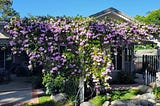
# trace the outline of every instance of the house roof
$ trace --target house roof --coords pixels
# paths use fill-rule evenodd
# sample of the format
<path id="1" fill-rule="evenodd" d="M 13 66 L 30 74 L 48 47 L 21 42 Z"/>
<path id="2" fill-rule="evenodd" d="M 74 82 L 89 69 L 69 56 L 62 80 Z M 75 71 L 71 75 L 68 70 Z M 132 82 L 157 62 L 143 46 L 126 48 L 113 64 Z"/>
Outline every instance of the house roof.
<path id="1" fill-rule="evenodd" d="M 109 7 L 111 8 L 106 9 L 92 15 L 89 16 L 91 17 L 100 18 L 101 19 L 107 16 L 114 19 L 121 20 L 126 21 L 124 22 L 135 23 L 140 23 L 138 22 L 131 17 L 114 8 L 113 7 Z M 153 44 L 157 43 L 157 44 L 159 43 L 152 41 L 154 40 L 149 40 L 142 43 L 153 43 Z"/>
<path id="2" fill-rule="evenodd" d="M 8 45 L 9 43 L 9 38 L 7 34 L 4 35 L 4 34 L 0 32 L 0 46 L 4 45 Z"/>
<path id="3" fill-rule="evenodd" d="M 8 34 L 4 31 L 4 26 L 8 23 L 4 21 L 0 21 L 0 39 L 9 39 L 9 38 Z"/>
<path id="4" fill-rule="evenodd" d="M 9 37 L 0 32 L 0 39 L 8 39 Z"/>
<path id="5" fill-rule="evenodd" d="M 89 17 L 102 18 L 106 16 L 116 19 L 125 21 L 126 22 L 133 23 L 136 21 L 134 19 L 129 16 L 126 15 L 120 11 L 112 7 L 111 7 L 107 9 L 94 14 Z"/>
<path id="6" fill-rule="evenodd" d="M 3 21 L 0 21 L 0 46 L 4 45 L 8 45 L 9 40 L 9 36 L 8 35 L 4 30 L 4 25 L 8 24 L 7 23 Z"/>

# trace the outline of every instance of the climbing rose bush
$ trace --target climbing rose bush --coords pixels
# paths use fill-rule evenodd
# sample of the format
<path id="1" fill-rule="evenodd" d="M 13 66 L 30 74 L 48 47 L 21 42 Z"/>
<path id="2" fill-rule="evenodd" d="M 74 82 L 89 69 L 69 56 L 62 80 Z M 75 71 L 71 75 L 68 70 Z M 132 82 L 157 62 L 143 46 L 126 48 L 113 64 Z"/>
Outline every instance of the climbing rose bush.
<path id="1" fill-rule="evenodd" d="M 98 90 L 102 90 L 110 88 L 108 80 L 112 78 L 108 74 L 115 68 L 112 64 L 110 53 L 110 47 L 112 46 L 116 48 L 120 47 L 124 48 L 134 42 L 141 42 L 145 40 L 150 39 L 156 36 L 159 36 L 160 31 L 158 26 L 152 25 L 147 25 L 126 23 L 105 18 L 100 20 L 97 20 L 93 18 L 73 17 L 38 17 L 34 17 L 30 18 L 24 18 L 19 20 L 15 19 L 12 19 L 9 24 L 5 26 L 6 30 L 10 35 L 10 44 L 13 54 L 19 54 L 25 51 L 29 57 L 29 64 L 28 68 L 31 70 L 38 65 L 44 66 L 42 70 L 36 70 L 38 71 L 42 71 L 44 76 L 43 84 L 50 86 L 55 85 L 54 79 L 61 76 L 65 84 L 65 82 L 74 78 L 76 82 L 80 77 L 84 77 L 84 80 L 88 86 L 87 87 L 93 86 L 92 87 Z M 52 93 L 50 89 L 48 93 Z"/>

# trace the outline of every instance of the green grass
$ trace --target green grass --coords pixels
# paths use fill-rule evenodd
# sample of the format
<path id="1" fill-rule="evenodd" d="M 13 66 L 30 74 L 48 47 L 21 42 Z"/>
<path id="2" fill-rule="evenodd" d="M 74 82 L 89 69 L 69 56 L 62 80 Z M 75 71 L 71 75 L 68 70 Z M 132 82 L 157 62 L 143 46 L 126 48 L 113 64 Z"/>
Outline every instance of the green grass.
<path id="1" fill-rule="evenodd" d="M 150 50 L 158 48 L 157 47 L 157 45 L 155 44 L 138 44 L 140 45 L 135 45 L 134 48 L 136 50 L 143 50 L 150 49 Z"/>
<path id="2" fill-rule="evenodd" d="M 155 87 L 153 91 L 153 92 L 157 99 L 160 99 L 160 87 Z"/>
<path id="3" fill-rule="evenodd" d="M 102 104 L 106 101 L 110 101 L 119 100 L 117 99 L 122 100 L 128 100 L 135 96 L 139 93 L 137 90 L 129 89 L 131 90 L 123 90 L 125 91 L 119 90 L 114 90 L 109 93 L 109 96 L 104 95 L 100 95 L 96 96 L 88 101 L 90 101 L 90 102 L 94 104 L 94 106 L 102 106 Z M 69 100 L 67 104 L 63 104 L 57 103 L 50 99 L 50 96 L 43 96 L 39 97 L 39 102 L 40 103 L 36 104 L 31 105 L 27 104 L 24 106 L 73 106 L 73 104 L 71 100 L 70 101 Z"/>
<path id="4" fill-rule="evenodd" d="M 39 103 L 38 104 L 34 104 L 30 105 L 31 104 L 27 104 L 24 106 L 65 106 L 59 103 L 57 103 L 50 99 L 50 96 L 41 96 L 43 97 L 39 97 Z"/>
<path id="5" fill-rule="evenodd" d="M 111 101 L 119 99 L 120 100 L 128 100 L 137 95 L 138 93 L 138 91 L 137 90 L 129 89 L 131 90 L 127 90 L 121 91 L 119 90 L 111 91 L 110 96 L 111 94 Z"/>
<path id="6" fill-rule="evenodd" d="M 131 99 L 139 93 L 138 90 L 135 90 L 131 89 L 129 90 L 122 90 L 124 91 L 120 90 L 114 90 L 109 93 L 109 96 L 101 95 L 96 96 L 93 98 L 89 100 L 93 105 L 94 103 L 94 106 L 102 106 L 102 104 L 106 101 L 122 100 L 130 100 Z"/>
<path id="7" fill-rule="evenodd" d="M 98 95 L 100 96 L 96 96 L 89 101 L 93 104 L 95 105 L 93 106 L 102 106 L 102 105 L 107 99 L 107 97 L 106 96 Z"/>

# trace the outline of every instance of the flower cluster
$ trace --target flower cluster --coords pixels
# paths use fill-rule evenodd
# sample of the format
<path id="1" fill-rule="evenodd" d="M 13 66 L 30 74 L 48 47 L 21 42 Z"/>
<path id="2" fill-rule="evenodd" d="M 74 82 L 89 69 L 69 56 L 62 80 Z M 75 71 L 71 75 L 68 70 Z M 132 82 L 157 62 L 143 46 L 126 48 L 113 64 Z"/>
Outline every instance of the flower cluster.
<path id="1" fill-rule="evenodd" d="M 55 18 L 51 17 L 34 17 L 30 18 L 24 18 L 20 20 L 13 19 L 5 28 L 10 35 L 10 41 L 9 43 L 13 52 L 13 54 L 25 52 L 29 55 L 29 68 L 32 69 L 36 64 L 44 66 L 43 72 L 56 74 L 63 74 L 66 78 L 76 76 L 84 75 L 87 82 L 91 78 L 93 83 L 95 84 L 95 88 L 99 89 L 103 87 L 104 88 L 108 88 L 109 86 L 107 81 L 112 78 L 107 74 L 112 71 L 111 58 L 107 55 L 109 55 L 108 49 L 110 46 L 121 47 L 125 47 L 125 45 L 129 45 L 133 42 L 140 42 L 147 39 L 160 34 L 160 28 L 154 25 L 150 25 L 146 26 L 146 25 L 126 23 L 113 20 L 105 21 L 108 19 L 98 20 L 93 18 L 73 17 L 75 18 L 65 17 L 59 17 Z"/>

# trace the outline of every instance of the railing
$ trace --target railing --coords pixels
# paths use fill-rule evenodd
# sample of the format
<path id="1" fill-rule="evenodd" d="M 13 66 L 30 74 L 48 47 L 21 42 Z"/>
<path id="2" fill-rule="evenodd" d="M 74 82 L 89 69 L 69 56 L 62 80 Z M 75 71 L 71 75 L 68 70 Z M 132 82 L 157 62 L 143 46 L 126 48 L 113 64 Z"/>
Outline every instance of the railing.
<path id="1" fill-rule="evenodd" d="M 145 84 L 148 85 L 156 80 L 156 73 L 160 68 L 160 56 L 156 55 L 144 55 L 143 58 L 143 68 L 145 72 Z"/>
<path id="2" fill-rule="evenodd" d="M 137 56 L 134 58 L 134 63 L 135 65 L 134 69 L 135 67 L 135 71 L 141 70 L 143 67 L 142 63 L 143 65 L 143 61 L 141 60 L 143 60 L 143 56 Z"/>

